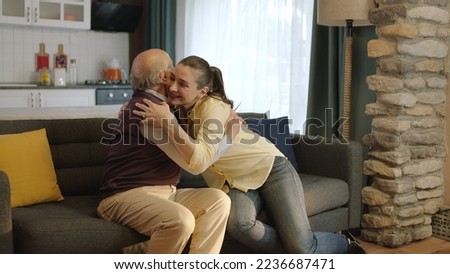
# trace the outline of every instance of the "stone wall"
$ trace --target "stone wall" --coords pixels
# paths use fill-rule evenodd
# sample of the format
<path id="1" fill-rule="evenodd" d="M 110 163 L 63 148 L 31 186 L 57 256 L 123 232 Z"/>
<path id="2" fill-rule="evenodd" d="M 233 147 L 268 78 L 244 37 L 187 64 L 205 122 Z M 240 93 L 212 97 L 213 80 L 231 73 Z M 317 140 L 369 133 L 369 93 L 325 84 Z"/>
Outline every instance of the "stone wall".
<path id="1" fill-rule="evenodd" d="M 363 202 L 367 209 L 363 215 L 361 237 L 365 240 L 392 247 L 399 246 L 417 240 L 423 239 L 432 235 L 431 218 L 443 203 L 444 174 L 443 169 L 447 155 L 446 138 L 446 103 L 449 68 L 450 16 L 450 0 L 376 0 L 377 7 L 369 12 L 370 21 L 375 24 L 378 38 L 368 42 L 368 56 L 377 60 L 377 73 L 367 78 L 368 88 L 376 94 L 376 102 L 366 105 L 366 114 L 372 117 L 372 132 L 363 137 L 363 143 L 370 148 L 368 159 L 364 162 L 364 174 L 370 178 L 370 185 L 363 189 Z"/>

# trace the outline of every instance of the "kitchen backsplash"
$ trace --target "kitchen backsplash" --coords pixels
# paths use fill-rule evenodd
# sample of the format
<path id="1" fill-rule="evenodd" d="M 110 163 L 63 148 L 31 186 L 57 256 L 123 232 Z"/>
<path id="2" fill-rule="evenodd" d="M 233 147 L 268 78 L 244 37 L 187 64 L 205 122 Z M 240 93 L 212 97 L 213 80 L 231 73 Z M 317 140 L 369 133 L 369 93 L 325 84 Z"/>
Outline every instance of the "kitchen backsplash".
<path id="1" fill-rule="evenodd" d="M 63 44 L 65 53 L 69 59 L 77 59 L 78 81 L 81 82 L 88 80 L 96 80 L 103 79 L 101 72 L 105 61 L 114 57 L 118 59 L 122 67 L 128 74 L 129 60 L 129 40 L 128 33 L 119 32 L 117 33 L 63 29 L 58 29 L 38 27 L 29 27 L 0 24 L 0 83 L 35 83 L 37 79 L 35 69 L 35 55 L 39 50 L 39 43 L 45 43 L 45 51 L 50 55 L 50 67 L 53 71 L 53 59 L 58 50 L 58 44 Z"/>

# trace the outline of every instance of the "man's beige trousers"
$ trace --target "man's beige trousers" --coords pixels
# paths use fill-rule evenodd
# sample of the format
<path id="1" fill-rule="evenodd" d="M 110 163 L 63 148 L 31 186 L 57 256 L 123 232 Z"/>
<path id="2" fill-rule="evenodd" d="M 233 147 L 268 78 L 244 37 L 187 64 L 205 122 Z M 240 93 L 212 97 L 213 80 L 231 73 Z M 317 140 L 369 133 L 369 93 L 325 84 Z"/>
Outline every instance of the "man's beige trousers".
<path id="1" fill-rule="evenodd" d="M 180 254 L 191 237 L 189 253 L 196 254 L 218 254 L 221 250 L 230 209 L 230 199 L 223 191 L 211 188 L 199 188 L 181 189 L 168 185 L 158 186 L 140 187 L 111 196 L 101 201 L 97 209 L 98 215 L 104 219 L 116 222 L 134 229 L 142 234 L 147 235 L 152 238 L 146 243 L 146 253 L 157 254 Z"/>

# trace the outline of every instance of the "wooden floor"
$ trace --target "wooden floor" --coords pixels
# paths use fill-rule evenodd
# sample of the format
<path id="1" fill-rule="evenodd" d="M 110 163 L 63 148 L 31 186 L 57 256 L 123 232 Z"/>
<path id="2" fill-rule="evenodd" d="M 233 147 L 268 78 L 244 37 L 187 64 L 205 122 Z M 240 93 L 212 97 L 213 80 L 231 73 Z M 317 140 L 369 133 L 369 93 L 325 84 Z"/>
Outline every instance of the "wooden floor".
<path id="1" fill-rule="evenodd" d="M 434 237 L 430 237 L 423 240 L 415 242 L 399 247 L 394 248 L 386 247 L 381 246 L 374 243 L 370 243 L 359 239 L 358 240 L 368 254 L 450 254 L 450 241 L 448 241 Z"/>

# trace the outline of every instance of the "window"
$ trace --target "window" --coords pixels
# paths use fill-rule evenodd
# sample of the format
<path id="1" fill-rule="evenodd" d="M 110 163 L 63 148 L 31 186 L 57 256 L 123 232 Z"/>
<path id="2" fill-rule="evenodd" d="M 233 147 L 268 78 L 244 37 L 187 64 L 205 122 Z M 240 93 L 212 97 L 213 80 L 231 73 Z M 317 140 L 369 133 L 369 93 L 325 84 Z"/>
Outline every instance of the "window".
<path id="1" fill-rule="evenodd" d="M 292 120 L 290 129 L 302 130 L 306 115 L 309 79 L 310 53 L 313 7 L 315 1 L 305 0 L 185 0 L 177 2 L 177 61 L 188 55 L 197 55 L 206 59 L 212 65 L 222 69 L 227 95 L 233 101 L 238 112 L 269 112 L 270 117 L 288 116 Z"/>

